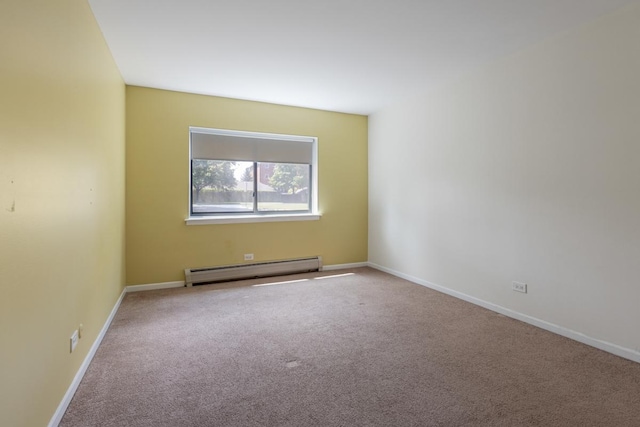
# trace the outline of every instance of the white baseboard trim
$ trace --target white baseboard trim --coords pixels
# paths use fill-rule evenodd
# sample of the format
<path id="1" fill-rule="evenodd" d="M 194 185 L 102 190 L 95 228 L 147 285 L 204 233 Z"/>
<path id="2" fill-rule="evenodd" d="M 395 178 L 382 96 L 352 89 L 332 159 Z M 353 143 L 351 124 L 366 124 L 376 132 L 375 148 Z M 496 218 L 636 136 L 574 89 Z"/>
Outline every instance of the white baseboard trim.
<path id="1" fill-rule="evenodd" d="M 370 264 L 367 262 L 361 262 L 357 263 L 349 263 L 343 264 L 327 265 L 323 266 L 321 271 L 328 271 L 346 269 L 357 268 L 366 267 Z"/>
<path id="2" fill-rule="evenodd" d="M 109 328 L 114 317 L 117 312 L 126 293 L 126 287 L 122 292 L 101 330 L 90 349 L 74 378 L 53 416 L 48 425 L 48 427 L 57 427 L 62 419 L 77 389 L 89 366 L 106 333 Z"/>
<path id="3" fill-rule="evenodd" d="M 127 293 L 132 292 L 147 291 L 152 290 L 163 289 L 185 287 L 185 281 L 175 281 L 173 282 L 168 282 L 148 284 L 138 285 L 134 285 L 126 286 L 125 290 Z"/>
<path id="4" fill-rule="evenodd" d="M 524 322 L 568 338 L 630 360 L 640 363 L 640 352 L 608 342 L 593 338 L 579 332 L 524 314 L 515 311 L 468 295 L 427 281 L 371 262 L 368 262 L 370 267 L 409 281 L 432 289 L 504 315 Z"/>

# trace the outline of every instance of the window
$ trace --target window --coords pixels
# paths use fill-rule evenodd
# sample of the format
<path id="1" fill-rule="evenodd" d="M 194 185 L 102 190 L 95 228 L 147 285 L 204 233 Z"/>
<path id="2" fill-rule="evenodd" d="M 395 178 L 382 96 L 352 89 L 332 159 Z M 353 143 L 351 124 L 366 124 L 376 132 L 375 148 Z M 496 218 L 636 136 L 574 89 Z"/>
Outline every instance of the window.
<path id="1" fill-rule="evenodd" d="M 317 138 L 191 127 L 190 135 L 190 220 L 197 220 L 205 217 L 213 219 L 228 218 L 259 218 L 317 216 Z"/>

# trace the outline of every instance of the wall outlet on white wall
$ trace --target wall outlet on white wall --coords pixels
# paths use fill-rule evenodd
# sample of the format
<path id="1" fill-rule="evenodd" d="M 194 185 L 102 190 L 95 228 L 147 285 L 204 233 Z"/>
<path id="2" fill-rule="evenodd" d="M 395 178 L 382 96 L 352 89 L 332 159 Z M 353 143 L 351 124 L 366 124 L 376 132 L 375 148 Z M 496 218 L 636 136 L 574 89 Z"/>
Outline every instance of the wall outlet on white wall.
<path id="1" fill-rule="evenodd" d="M 512 283 L 512 290 L 515 291 L 523 293 L 527 293 L 527 284 L 514 281 Z"/>
<path id="2" fill-rule="evenodd" d="M 254 254 L 250 253 L 251 254 L 244 254 L 244 259 L 245 261 L 249 261 L 254 260 Z"/>

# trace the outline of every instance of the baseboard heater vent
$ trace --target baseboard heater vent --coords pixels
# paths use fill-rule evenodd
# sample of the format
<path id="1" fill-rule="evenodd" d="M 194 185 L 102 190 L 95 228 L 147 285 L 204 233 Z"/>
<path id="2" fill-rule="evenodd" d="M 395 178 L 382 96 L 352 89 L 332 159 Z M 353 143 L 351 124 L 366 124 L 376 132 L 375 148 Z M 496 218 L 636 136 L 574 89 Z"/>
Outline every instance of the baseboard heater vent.
<path id="1" fill-rule="evenodd" d="M 264 277 L 274 276 L 322 270 L 322 260 L 320 256 L 315 257 L 274 261 L 252 263 L 205 268 L 185 269 L 186 286 L 190 287 L 196 285 L 207 284 L 226 281 Z"/>

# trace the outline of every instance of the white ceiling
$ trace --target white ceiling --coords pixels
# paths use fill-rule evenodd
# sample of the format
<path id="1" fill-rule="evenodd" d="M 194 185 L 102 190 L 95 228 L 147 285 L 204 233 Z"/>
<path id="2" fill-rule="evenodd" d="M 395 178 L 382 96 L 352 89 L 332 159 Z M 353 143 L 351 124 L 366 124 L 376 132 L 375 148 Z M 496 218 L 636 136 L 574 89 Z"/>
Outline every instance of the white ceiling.
<path id="1" fill-rule="evenodd" d="M 422 93 L 461 73 L 596 18 L 633 0 L 268 0 L 88 0 L 126 83 L 133 85 L 361 114 L 369 114 L 389 104 L 415 94 Z"/>

